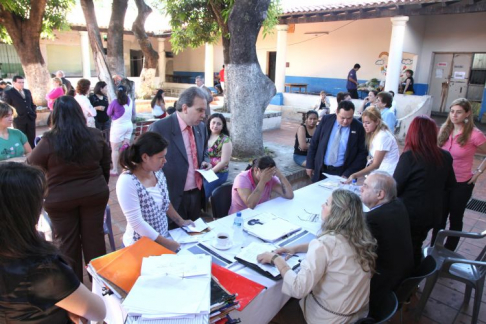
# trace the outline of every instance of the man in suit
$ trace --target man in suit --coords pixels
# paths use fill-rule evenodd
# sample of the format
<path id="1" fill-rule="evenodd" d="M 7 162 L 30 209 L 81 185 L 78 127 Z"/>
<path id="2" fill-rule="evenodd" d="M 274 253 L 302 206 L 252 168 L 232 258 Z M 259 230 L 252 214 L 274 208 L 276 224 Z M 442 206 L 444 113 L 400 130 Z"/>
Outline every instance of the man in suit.
<path id="1" fill-rule="evenodd" d="M 338 106 L 336 114 L 325 115 L 322 119 L 312 138 L 307 154 L 306 167 L 306 172 L 314 183 L 324 178 L 322 172 L 346 178 L 365 167 L 368 152 L 365 146 L 365 133 L 362 124 L 354 118 L 354 104 L 350 101 L 341 101 Z"/>
<path id="2" fill-rule="evenodd" d="M 166 156 L 167 162 L 163 169 L 167 181 L 170 199 L 173 206 L 182 218 L 194 220 L 200 217 L 201 212 L 202 186 L 202 177 L 195 169 L 207 169 L 211 167 L 207 150 L 207 131 L 204 122 L 207 100 L 204 91 L 196 87 L 192 87 L 182 92 L 176 106 L 176 113 L 151 125 L 149 130 L 160 134 L 170 142 Z"/>
<path id="3" fill-rule="evenodd" d="M 12 78 L 13 87 L 4 91 L 3 96 L 4 101 L 15 108 L 17 112 L 17 117 L 12 121 L 15 128 L 23 132 L 28 137 L 28 141 L 32 148 L 34 147 L 34 142 L 36 134 L 35 122 L 37 114 L 36 113 L 36 106 L 33 102 L 31 93 L 28 89 L 24 89 L 24 85 L 25 79 L 21 76 L 17 75 Z"/>
<path id="4" fill-rule="evenodd" d="M 372 234 L 377 241 L 377 249 L 376 272 L 371 279 L 370 294 L 370 314 L 379 310 L 381 299 L 387 292 L 395 290 L 402 281 L 411 275 L 414 267 L 413 252 L 409 220 L 407 210 L 403 203 L 396 198 L 397 194 L 396 183 L 393 177 L 387 173 L 382 171 L 375 171 L 367 177 L 361 189 L 361 198 L 363 203 L 371 210 L 364 215 Z"/>
<path id="5" fill-rule="evenodd" d="M 208 119 L 211 114 L 210 107 L 210 103 L 214 100 L 211 90 L 206 87 L 204 83 L 205 81 L 205 79 L 201 76 L 197 76 L 195 80 L 196 86 L 201 89 L 206 93 L 207 99 L 206 116 L 206 120 Z"/>

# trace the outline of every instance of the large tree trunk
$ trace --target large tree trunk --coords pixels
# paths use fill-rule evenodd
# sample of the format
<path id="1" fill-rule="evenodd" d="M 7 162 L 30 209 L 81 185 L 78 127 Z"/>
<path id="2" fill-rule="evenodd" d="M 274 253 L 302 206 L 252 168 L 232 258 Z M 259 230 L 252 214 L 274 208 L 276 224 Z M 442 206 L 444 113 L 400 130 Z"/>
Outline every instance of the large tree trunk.
<path id="1" fill-rule="evenodd" d="M 108 96 L 110 101 L 116 98 L 114 89 L 114 85 L 108 65 L 106 57 L 104 53 L 100 34 L 95 13 L 94 8 L 93 0 L 81 0 L 81 4 L 86 21 L 86 25 L 87 29 L 94 60 L 95 60 L 98 76 L 99 79 L 106 82 L 108 86 Z"/>
<path id="2" fill-rule="evenodd" d="M 159 56 L 158 52 L 154 50 L 148 36 L 145 31 L 144 25 L 147 17 L 151 14 L 152 10 L 145 2 L 144 0 L 135 0 L 138 10 L 138 15 L 132 26 L 132 31 L 137 39 L 144 56 L 144 62 L 140 77 L 140 85 L 137 93 L 138 97 L 146 99 L 151 98 L 154 85 L 156 70 L 158 64 Z"/>
<path id="3" fill-rule="evenodd" d="M 112 11 L 107 36 L 107 55 L 108 67 L 112 74 L 117 74 L 125 77 L 124 50 L 123 44 L 124 26 L 124 20 L 128 4 L 128 0 L 115 0 L 112 4 Z"/>
<path id="4" fill-rule="evenodd" d="M 228 100 L 228 106 L 232 112 L 231 121 L 233 148 L 233 156 L 243 158 L 261 156 L 264 152 L 262 132 L 263 114 L 271 99 L 276 93 L 275 86 L 268 77 L 264 75 L 257 60 L 256 47 L 256 41 L 271 0 L 239 0 L 235 2 L 228 21 L 229 31 L 231 35 L 230 52 L 230 61 L 226 68 L 226 86 L 230 90 L 227 96 Z"/>
<path id="5" fill-rule="evenodd" d="M 40 36 L 42 28 L 42 22 L 45 11 L 47 0 L 32 1 L 28 19 L 23 18 L 1 8 L 0 15 L 0 21 L 5 27 L 13 42 L 13 45 L 19 57 L 35 104 L 45 106 L 47 103 L 45 97 L 49 83 L 50 75 L 40 50 Z"/>

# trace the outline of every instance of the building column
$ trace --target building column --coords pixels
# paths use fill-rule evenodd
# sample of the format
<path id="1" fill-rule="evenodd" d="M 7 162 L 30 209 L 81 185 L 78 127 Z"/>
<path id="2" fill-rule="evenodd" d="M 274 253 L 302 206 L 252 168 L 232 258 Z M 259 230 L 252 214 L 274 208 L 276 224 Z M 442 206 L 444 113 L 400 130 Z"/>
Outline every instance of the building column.
<path id="1" fill-rule="evenodd" d="M 204 74 L 205 82 L 205 86 L 208 87 L 214 87 L 214 52 L 213 45 L 211 44 L 206 43 L 205 48 L 205 76 Z"/>
<path id="2" fill-rule="evenodd" d="M 286 53 L 287 47 L 287 35 L 288 25 L 277 25 L 277 48 L 275 74 L 275 84 L 277 93 L 281 93 L 285 92 Z"/>
<path id="3" fill-rule="evenodd" d="M 158 63 L 159 79 L 159 83 L 165 82 L 166 80 L 166 65 L 165 44 L 165 38 L 158 38 L 158 50 L 159 58 Z"/>
<path id="4" fill-rule="evenodd" d="M 387 71 L 386 78 L 385 91 L 393 91 L 398 94 L 398 88 L 400 80 L 401 67 L 401 63 L 403 54 L 404 36 L 405 36 L 406 24 L 410 17 L 403 16 L 391 18 L 392 26 L 392 32 L 389 51 Z"/>
<path id="5" fill-rule="evenodd" d="M 90 63 L 90 46 L 89 42 L 88 33 L 87 31 L 80 31 L 81 41 L 82 60 L 83 74 L 83 78 L 87 79 L 91 78 Z"/>

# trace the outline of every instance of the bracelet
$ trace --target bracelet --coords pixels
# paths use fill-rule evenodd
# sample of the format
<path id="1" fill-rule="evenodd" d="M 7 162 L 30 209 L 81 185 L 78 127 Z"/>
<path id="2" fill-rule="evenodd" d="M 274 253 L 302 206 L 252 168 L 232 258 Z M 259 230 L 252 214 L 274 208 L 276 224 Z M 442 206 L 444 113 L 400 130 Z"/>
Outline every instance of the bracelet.
<path id="1" fill-rule="evenodd" d="M 280 256 L 278 254 L 274 254 L 272 258 L 271 259 L 270 263 L 275 266 L 274 260 L 278 257 Z"/>
<path id="2" fill-rule="evenodd" d="M 481 174 L 483 173 L 483 170 L 482 170 L 478 168 L 479 169 L 476 169 L 477 172 Z"/>

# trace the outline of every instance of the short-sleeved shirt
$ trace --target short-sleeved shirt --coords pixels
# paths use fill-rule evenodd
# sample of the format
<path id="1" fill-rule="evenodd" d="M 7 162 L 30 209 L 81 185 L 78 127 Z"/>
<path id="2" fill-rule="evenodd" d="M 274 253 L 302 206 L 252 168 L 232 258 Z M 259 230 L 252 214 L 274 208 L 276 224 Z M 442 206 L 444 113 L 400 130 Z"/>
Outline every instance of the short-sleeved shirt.
<path id="1" fill-rule="evenodd" d="M 462 148 L 457 141 L 459 137 L 462 133 L 455 136 L 455 138 L 452 137 L 452 133 L 442 147 L 446 151 L 450 152 L 453 158 L 453 167 L 456 177 L 457 182 L 465 182 L 472 178 L 472 169 L 474 156 L 476 152 L 477 148 L 486 142 L 486 136 L 478 128 L 474 128 L 471 134 L 470 138 L 466 144 Z"/>
<path id="2" fill-rule="evenodd" d="M 349 71 L 348 75 L 346 88 L 349 90 L 350 89 L 357 89 L 357 84 L 356 84 L 353 82 L 349 81 L 349 78 L 353 78 L 352 79 L 357 81 L 357 78 L 356 71 L 354 68 Z"/>
<path id="3" fill-rule="evenodd" d="M 0 160 L 5 160 L 10 158 L 19 157 L 23 156 L 25 152 L 24 149 L 24 145 L 27 141 L 26 135 L 19 130 L 15 129 L 8 128 L 8 140 L 0 138 Z"/>
<path id="4" fill-rule="evenodd" d="M 73 293 L 80 286 L 80 282 L 70 267 L 57 255 L 43 257 L 33 257 L 26 259 L 18 259 L 3 261 L 0 264 L 0 323 L 22 323 L 26 322 L 30 324 L 71 323 L 67 311 L 54 305 Z"/>
<path id="5" fill-rule="evenodd" d="M 208 148 L 208 155 L 210 159 L 211 166 L 213 167 L 215 166 L 221 161 L 223 145 L 230 142 L 230 137 L 224 134 L 221 134 L 211 147 Z M 228 165 L 218 172 L 219 173 L 221 173 L 228 172 Z"/>
<path id="6" fill-rule="evenodd" d="M 232 214 L 247 208 L 246 204 L 243 201 L 237 191 L 237 189 L 250 189 L 251 191 L 255 190 L 257 185 L 254 180 L 252 176 L 252 169 L 244 171 L 237 175 L 234 181 L 232 189 L 232 203 L 228 214 Z M 269 200 L 274 186 L 280 184 L 280 180 L 274 175 L 271 180 L 266 184 L 260 200 L 257 204 L 260 204 Z"/>
<path id="7" fill-rule="evenodd" d="M 369 149 L 370 156 L 374 157 L 376 151 L 387 151 L 378 170 L 388 172 L 392 177 L 399 160 L 399 151 L 398 146 L 396 140 L 392 134 L 389 131 L 381 130 L 374 137 Z"/>

